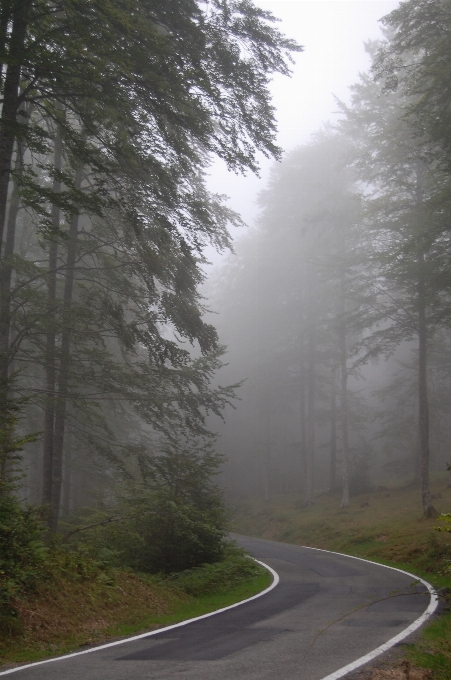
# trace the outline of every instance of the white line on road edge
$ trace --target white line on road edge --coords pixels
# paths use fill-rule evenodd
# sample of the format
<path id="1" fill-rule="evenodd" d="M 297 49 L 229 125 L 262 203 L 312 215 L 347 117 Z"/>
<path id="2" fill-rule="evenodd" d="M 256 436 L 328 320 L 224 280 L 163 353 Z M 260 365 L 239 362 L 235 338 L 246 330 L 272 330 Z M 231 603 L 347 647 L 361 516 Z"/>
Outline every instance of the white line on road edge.
<path id="1" fill-rule="evenodd" d="M 253 559 L 267 569 L 273 575 L 273 581 L 270 586 L 261 592 L 251 597 L 236 603 L 209 613 L 149 632 L 130 637 L 90 648 L 85 650 L 47 659 L 40 661 L 20 666 L 0 672 L 0 675 L 4 675 L 18 672 L 24 669 L 90 653 L 100 650 L 124 644 L 148 637 L 180 627 L 199 620 L 204 619 L 239 606 L 256 599 L 268 593 L 278 585 L 280 579 L 276 571 L 264 563 L 254 558 Z"/>
<path id="2" fill-rule="evenodd" d="M 411 634 L 427 621 L 436 610 L 439 601 L 435 590 L 432 585 L 423 579 L 406 571 L 393 567 L 385 565 L 362 558 L 316 548 L 309 548 L 307 549 L 335 554 L 341 556 L 350 558 L 384 567 L 407 575 L 416 581 L 423 583 L 427 588 L 430 594 L 430 602 L 425 612 L 406 629 L 374 650 L 332 673 L 320 679 L 322 680 L 338 680 L 351 672 L 368 663 L 378 656 L 387 651 Z"/>

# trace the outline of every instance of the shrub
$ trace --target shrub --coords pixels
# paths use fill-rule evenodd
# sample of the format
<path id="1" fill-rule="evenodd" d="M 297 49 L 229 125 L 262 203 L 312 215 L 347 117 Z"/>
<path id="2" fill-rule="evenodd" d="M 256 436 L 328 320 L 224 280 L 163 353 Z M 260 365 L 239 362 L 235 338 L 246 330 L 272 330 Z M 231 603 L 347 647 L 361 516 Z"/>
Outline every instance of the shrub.
<path id="1" fill-rule="evenodd" d="M 198 448 L 194 445 L 186 445 L 180 449 L 167 445 L 161 455 L 155 457 L 148 466 L 145 482 L 141 487 L 133 486 L 123 498 L 116 514 L 121 520 L 100 529 L 86 540 L 94 541 L 98 547 L 107 547 L 117 555 L 116 566 L 126 566 L 138 571 L 152 573 L 169 573 L 181 571 L 206 563 L 212 563 L 223 559 L 227 529 L 227 515 L 221 493 L 212 481 L 212 476 L 217 470 L 221 460 L 209 447 Z"/>
<path id="2" fill-rule="evenodd" d="M 220 590 L 227 590 L 235 588 L 241 584 L 267 571 L 252 559 L 236 550 L 231 553 L 229 548 L 229 553 L 223 561 L 211 564 L 207 564 L 176 574 L 171 575 L 170 580 L 188 595 L 198 596 L 207 594 Z"/>
<path id="3" fill-rule="evenodd" d="M 22 508 L 8 485 L 0 482 L 0 630 L 10 634 L 16 631 L 19 625 L 16 617 L 16 613 L 12 603 L 14 597 L 20 592 L 34 588 L 38 580 L 42 577 L 48 550 L 41 539 L 41 527 L 35 510 L 30 508 Z"/>

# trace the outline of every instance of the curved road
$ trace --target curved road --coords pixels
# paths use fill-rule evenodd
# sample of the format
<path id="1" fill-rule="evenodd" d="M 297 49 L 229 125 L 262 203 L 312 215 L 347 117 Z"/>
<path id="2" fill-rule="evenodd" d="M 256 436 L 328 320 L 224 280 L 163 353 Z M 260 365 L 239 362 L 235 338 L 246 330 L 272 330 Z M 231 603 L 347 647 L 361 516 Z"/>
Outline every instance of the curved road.
<path id="1" fill-rule="evenodd" d="M 185 626 L 144 637 L 140 639 L 79 655 L 12 671 L 19 680 L 320 680 L 383 644 L 406 628 L 424 612 L 431 600 L 423 584 L 412 585 L 412 578 L 405 574 L 345 556 L 266 540 L 234 536 L 250 553 L 270 566 L 279 574 L 280 582 L 272 591 L 254 600 L 219 614 L 193 622 Z"/>

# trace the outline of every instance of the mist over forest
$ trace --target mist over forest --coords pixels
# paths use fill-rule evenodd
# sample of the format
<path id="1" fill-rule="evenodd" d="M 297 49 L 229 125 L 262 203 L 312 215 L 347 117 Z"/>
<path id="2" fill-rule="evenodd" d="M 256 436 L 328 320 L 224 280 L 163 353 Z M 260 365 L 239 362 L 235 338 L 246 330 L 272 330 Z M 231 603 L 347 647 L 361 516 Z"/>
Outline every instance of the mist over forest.
<path id="1" fill-rule="evenodd" d="M 219 373 L 220 384 L 244 381 L 238 392 L 240 401 L 227 409 L 219 446 L 227 459 L 223 481 L 231 497 L 258 496 L 263 499 L 286 494 L 298 498 L 299 507 L 310 505 L 318 493 L 341 490 L 341 506 L 347 506 L 354 496 L 379 487 L 416 483 L 421 490 L 424 514 L 435 513 L 429 489 L 429 472 L 445 471 L 450 460 L 450 399 L 451 395 L 449 266 L 451 261 L 449 221 L 449 166 L 445 74 L 449 69 L 443 51 L 449 23 L 444 3 L 407 2 L 382 20 L 384 37 L 364 45 L 372 64 L 350 87 L 350 103 L 337 100 L 338 120 L 321 125 L 308 142 L 286 153 L 281 163 L 273 166 L 269 182 L 258 198 L 259 212 L 255 227 L 234 243 L 235 251 L 222 266 L 217 266 L 204 288 L 221 341 L 227 345 L 226 366 Z"/>
<path id="2" fill-rule="evenodd" d="M 261 591 L 268 576 L 230 542 L 230 509 L 244 499 L 286 499 L 305 515 L 327 494 L 337 512 L 351 508 L 359 494 L 396 488 L 412 488 L 421 521 L 438 517 L 431 479 L 444 480 L 451 463 L 451 52 L 451 0 L 405 0 L 388 13 L 365 42 L 364 69 L 322 122 L 319 118 L 302 143 L 281 145 L 278 124 L 316 85 L 315 74 L 277 110 L 277 89 L 308 57 L 302 34 L 296 35 L 265 6 L 273 0 L 56 0 L 2 0 L 0 14 L 0 631 L 12 638 L 29 597 L 66 578 L 67 592 L 76 593 L 78 580 L 100 590 L 120 581 L 134 603 L 134 588 L 160 588 L 162 579 L 185 573 L 168 601 L 184 592 L 193 597 L 242 584 Z M 249 178 L 272 165 L 258 199 L 258 218 L 250 227 L 221 187 L 233 175 L 244 193 Z M 326 59 L 346 58 L 344 43 Z M 245 213 L 256 197 L 249 192 Z"/>

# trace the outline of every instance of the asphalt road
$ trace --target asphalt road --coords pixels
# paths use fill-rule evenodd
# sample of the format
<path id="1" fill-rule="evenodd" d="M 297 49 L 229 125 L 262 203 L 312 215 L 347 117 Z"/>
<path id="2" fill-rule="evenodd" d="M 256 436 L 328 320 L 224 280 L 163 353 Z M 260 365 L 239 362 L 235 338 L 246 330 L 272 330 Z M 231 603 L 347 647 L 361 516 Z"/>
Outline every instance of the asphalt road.
<path id="1" fill-rule="evenodd" d="M 343 556 L 282 543 L 244 537 L 235 537 L 254 556 L 271 566 L 280 576 L 280 584 L 264 596 L 224 612 L 169 631 L 93 652 L 19 670 L 14 673 L 19 680 L 319 680 L 375 649 L 405 629 L 425 611 L 430 599 L 423 584 L 413 585 L 409 576 L 380 566 Z"/>

